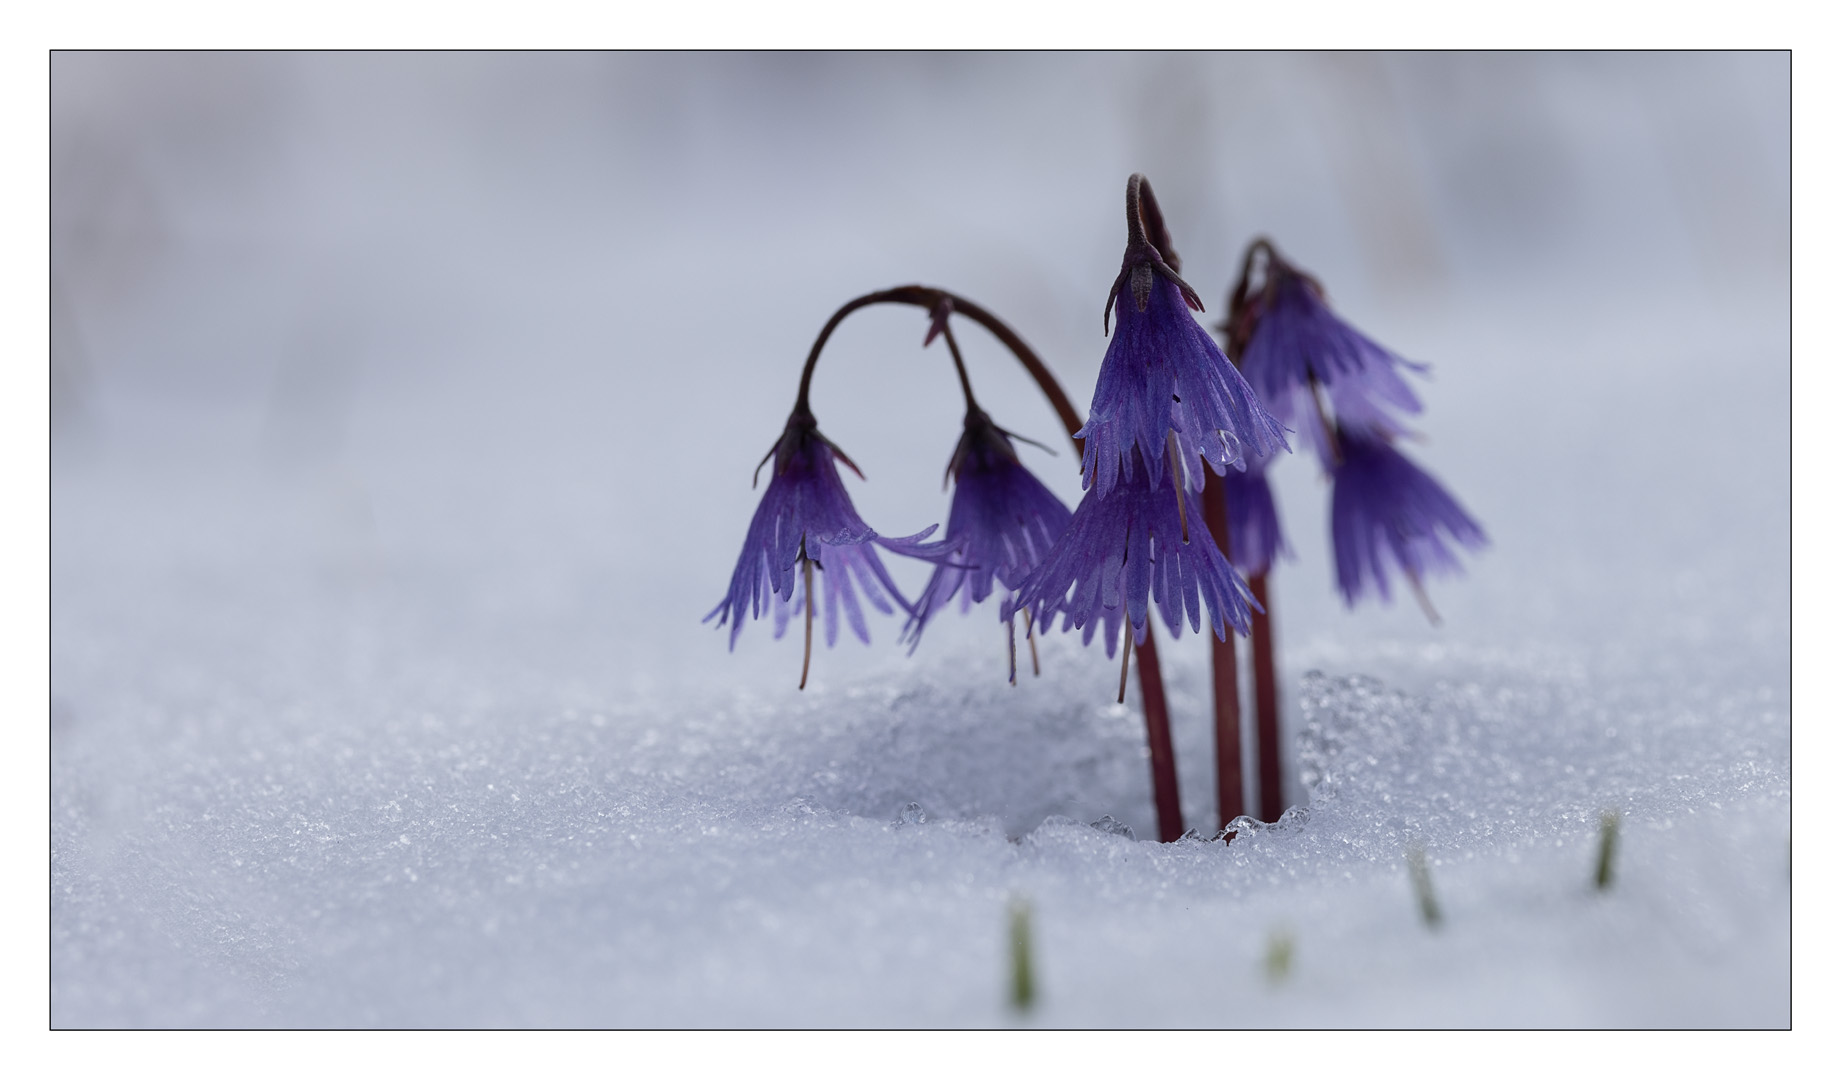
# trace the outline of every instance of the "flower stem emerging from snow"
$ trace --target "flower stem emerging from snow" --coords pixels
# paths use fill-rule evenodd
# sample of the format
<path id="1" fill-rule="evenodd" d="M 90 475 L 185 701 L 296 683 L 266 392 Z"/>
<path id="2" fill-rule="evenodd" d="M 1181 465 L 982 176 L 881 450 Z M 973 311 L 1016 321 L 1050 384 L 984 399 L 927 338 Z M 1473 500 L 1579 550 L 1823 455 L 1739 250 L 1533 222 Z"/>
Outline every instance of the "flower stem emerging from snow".
<path id="1" fill-rule="evenodd" d="M 1211 642 L 1211 670 L 1214 710 L 1218 816 L 1224 842 L 1231 842 L 1234 835 L 1227 827 L 1234 819 L 1246 813 L 1244 771 L 1242 759 L 1240 693 L 1237 650 L 1234 635 L 1228 634 Z M 1204 523 L 1227 561 L 1233 563 L 1228 502 L 1223 478 L 1210 474 L 1204 477 L 1203 505 Z"/>
<path id="2" fill-rule="evenodd" d="M 1265 574 L 1249 577 L 1249 589 L 1256 602 L 1251 615 L 1251 641 L 1253 665 L 1257 760 L 1260 798 L 1260 820 L 1276 822 L 1285 810 L 1284 788 L 1274 635 L 1271 616 L 1272 603 Z"/>
<path id="3" fill-rule="evenodd" d="M 1032 1010 L 1035 998 L 1035 983 L 1032 964 L 1031 941 L 1031 909 L 1026 900 L 1012 899 L 1009 910 L 1009 936 L 1011 967 L 1011 1007 L 1021 1014 Z"/>
<path id="4" fill-rule="evenodd" d="M 1411 883 L 1424 921 L 1428 928 L 1437 929 L 1442 922 L 1442 913 L 1433 892 L 1424 847 L 1420 844 L 1415 844 L 1408 849 L 1406 857 Z"/>
<path id="5" fill-rule="evenodd" d="M 1600 843 L 1595 878 L 1596 888 L 1601 891 L 1608 890 L 1613 880 L 1613 868 L 1619 834 L 1621 815 L 1615 810 L 1608 809 L 1601 812 L 1600 821 Z"/>

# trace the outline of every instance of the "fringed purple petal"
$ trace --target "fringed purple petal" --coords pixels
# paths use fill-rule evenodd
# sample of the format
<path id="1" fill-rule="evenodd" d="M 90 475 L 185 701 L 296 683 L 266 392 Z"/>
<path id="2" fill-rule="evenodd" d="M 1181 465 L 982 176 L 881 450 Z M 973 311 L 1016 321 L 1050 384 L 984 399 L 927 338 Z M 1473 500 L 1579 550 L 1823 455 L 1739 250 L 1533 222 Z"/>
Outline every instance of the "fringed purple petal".
<path id="1" fill-rule="evenodd" d="M 1403 431 L 1392 412 L 1417 413 L 1423 406 L 1399 373 L 1402 367 L 1422 374 L 1428 369 L 1402 358 L 1363 335 L 1336 316 L 1301 273 L 1278 268 L 1270 305 L 1262 309 L 1242 357 L 1241 371 L 1278 421 L 1303 434 L 1325 461 L 1331 461 L 1316 403 L 1311 400 L 1313 382 L 1323 387 L 1338 423 L 1344 428 L 1385 438 Z"/>
<path id="2" fill-rule="evenodd" d="M 1447 540 L 1476 551 L 1489 543 L 1481 527 L 1434 479 L 1385 442 L 1345 431 L 1341 439 L 1343 462 L 1333 470 L 1331 528 L 1337 566 L 1337 582 L 1348 606 L 1353 606 L 1371 586 L 1384 602 L 1390 599 L 1388 576 L 1391 569 L 1419 579 L 1429 574 L 1461 572 L 1461 567 Z"/>
<path id="3" fill-rule="evenodd" d="M 1204 604 L 1212 627 L 1221 638 L 1229 625 L 1244 635 L 1249 625 L 1248 593 L 1243 580 L 1227 563 L 1206 528 L 1198 498 L 1189 490 L 1152 482 L 1143 461 L 1106 493 L 1090 487 L 1067 527 L 1040 565 L 1025 579 L 1005 613 L 1028 609 L 1039 626 L 1048 627 L 1057 611 L 1063 615 L 1063 629 L 1083 629 L 1089 642 L 1097 624 L 1105 624 L 1110 655 L 1121 619 L 1130 622 L 1136 640 L 1142 640 L 1153 601 L 1173 634 L 1179 634 L 1184 616 L 1198 630 Z M 1185 542 L 1177 498 L 1186 500 L 1189 540 Z"/>
<path id="4" fill-rule="evenodd" d="M 929 620 L 963 590 L 962 609 L 990 597 L 995 583 L 1012 592 L 1050 549 L 1071 518 L 1066 506 L 1018 461 L 1008 439 L 979 413 L 967 417 L 967 431 L 955 453 L 955 488 L 944 540 L 909 553 L 937 563 L 904 632 L 913 650 Z"/>
<path id="5" fill-rule="evenodd" d="M 1219 474 L 1241 464 L 1247 454 L 1263 456 L 1288 447 L 1284 431 L 1209 335 L 1190 314 L 1177 285 L 1159 275 L 1153 285 L 1146 310 L 1139 312 L 1128 293 L 1122 292 L 1116 306 L 1118 320 L 1101 369 L 1086 424 L 1076 436 L 1085 440 L 1082 463 L 1083 485 L 1104 495 L 1138 469 L 1148 469 L 1151 487 L 1163 482 L 1168 461 L 1166 443 L 1171 431 L 1177 436 L 1187 484 L 1200 491 L 1202 475 L 1192 462 L 1199 457 Z"/>
<path id="6" fill-rule="evenodd" d="M 804 614 L 804 585 L 797 565 L 802 552 L 816 562 L 815 573 L 824 578 L 826 643 L 836 642 L 839 599 L 856 635 L 867 642 L 867 627 L 849 578 L 855 575 L 873 606 L 884 612 L 892 612 L 884 591 L 905 610 L 910 609 L 869 545 L 873 540 L 893 550 L 916 547 L 933 529 L 902 539 L 881 538 L 856 513 L 838 471 L 835 452 L 819 434 L 811 417 L 793 416 L 775 449 L 772 475 L 751 523 L 727 595 L 703 620 L 732 625 L 729 646 L 733 650 L 745 618 L 760 618 L 772 612 L 776 638 L 783 634 L 791 617 Z"/>

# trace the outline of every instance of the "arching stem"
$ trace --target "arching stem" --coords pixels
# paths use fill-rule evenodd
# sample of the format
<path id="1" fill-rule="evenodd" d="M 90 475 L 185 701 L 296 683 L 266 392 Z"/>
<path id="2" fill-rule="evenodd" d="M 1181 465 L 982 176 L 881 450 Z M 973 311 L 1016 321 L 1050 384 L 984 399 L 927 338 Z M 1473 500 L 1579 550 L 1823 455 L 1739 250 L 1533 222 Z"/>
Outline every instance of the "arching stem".
<path id="1" fill-rule="evenodd" d="M 935 314 L 935 324 L 945 339 L 965 398 L 968 413 L 980 411 L 976 401 L 962 356 L 946 316 L 951 313 L 952 305 L 950 298 L 942 298 L 942 302 Z"/>
<path id="2" fill-rule="evenodd" d="M 945 290 L 915 284 L 869 293 L 851 300 L 838 309 L 822 328 L 809 353 L 802 373 L 795 410 L 809 411 L 809 389 L 814 369 L 824 346 L 838 325 L 852 312 L 875 304 L 894 303 L 922 307 L 932 312 L 944 300 L 951 302 L 953 314 L 961 315 L 981 325 L 1006 346 L 1030 374 L 1064 425 L 1078 455 L 1082 449 L 1080 440 L 1072 437 L 1084 424 L 1070 400 L 1040 358 L 1012 329 L 981 306 Z"/>

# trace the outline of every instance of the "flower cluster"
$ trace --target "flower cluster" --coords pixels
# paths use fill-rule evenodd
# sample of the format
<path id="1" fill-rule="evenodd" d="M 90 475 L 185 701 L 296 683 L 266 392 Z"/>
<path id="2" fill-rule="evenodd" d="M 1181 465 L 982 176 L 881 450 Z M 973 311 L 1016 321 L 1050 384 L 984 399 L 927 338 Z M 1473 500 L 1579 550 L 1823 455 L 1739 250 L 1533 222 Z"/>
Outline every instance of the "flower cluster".
<path id="1" fill-rule="evenodd" d="M 748 531 L 727 595 L 705 619 L 729 626 L 732 649 L 745 618 L 773 617 L 777 638 L 796 615 L 806 616 L 808 661 L 818 582 L 823 581 L 825 641 L 834 645 L 842 621 L 867 643 L 863 602 L 884 614 L 907 613 L 903 637 L 915 648 L 928 625 L 957 596 L 964 611 L 1001 589 L 1000 619 L 1024 612 L 1031 626 L 1081 629 L 1087 642 L 1103 627 L 1110 656 L 1127 626 L 1142 644 L 1155 605 L 1172 635 L 1207 624 L 1223 640 L 1229 628 L 1246 634 L 1255 601 L 1238 569 L 1258 576 L 1289 551 L 1266 473 L 1291 430 L 1304 434 L 1334 478 L 1332 529 L 1341 591 L 1350 605 L 1370 591 L 1389 598 L 1388 575 L 1398 571 L 1411 581 L 1457 567 L 1454 547 L 1479 548 L 1487 539 L 1462 507 L 1392 445 L 1421 405 L 1402 373 L 1426 371 L 1372 341 L 1336 317 L 1316 280 L 1286 262 L 1266 240 L 1253 244 L 1230 302 L 1225 353 L 1191 315 L 1202 303 L 1177 272 L 1180 266 L 1148 182 L 1136 174 L 1127 182 L 1127 248 L 1102 321 L 1110 336 L 1087 417 L 1073 434 L 1081 450 L 1082 500 L 1072 513 L 1019 461 L 1013 439 L 977 405 L 948 319 L 966 313 L 996 333 L 1032 371 L 1073 429 L 1079 421 L 1039 361 L 993 316 L 940 290 L 907 286 L 854 299 L 831 317 L 808 357 L 797 404 L 771 454 L 774 471 Z M 965 425 L 947 470 L 954 489 L 945 535 L 928 544 L 933 528 L 903 539 L 880 537 L 854 510 L 837 466 L 857 466 L 818 431 L 806 397 L 818 353 L 839 321 L 857 308 L 882 301 L 924 305 L 933 315 L 926 341 L 945 336 L 966 397 Z M 915 604 L 905 600 L 876 553 L 876 547 L 933 563 L 933 573 Z M 1198 500 L 1209 469 L 1223 478 L 1231 561 L 1216 543 Z M 1257 255 L 1264 255 L 1261 288 L 1249 286 Z"/>
<path id="2" fill-rule="evenodd" d="M 1110 337 L 1084 423 L 1050 372 L 1013 331 L 979 306 L 939 289 L 914 284 L 865 294 L 843 304 L 824 325 L 806 358 L 794 409 L 770 456 L 774 467 L 723 600 L 704 618 L 730 627 L 731 650 L 746 619 L 773 616 L 776 639 L 803 613 L 807 682 L 820 578 L 825 588 L 825 640 L 835 645 L 841 620 L 868 643 L 863 601 L 882 613 L 906 612 L 903 639 L 915 650 L 929 623 L 958 596 L 962 612 L 1000 592 L 998 614 L 1009 630 L 1011 682 L 1016 674 L 1016 615 L 1021 612 L 1034 656 L 1036 629 L 1081 630 L 1086 644 L 1103 631 L 1106 654 L 1122 651 L 1119 702 L 1137 656 L 1159 837 L 1169 842 L 1184 835 L 1168 709 L 1150 628 L 1154 606 L 1172 636 L 1212 629 L 1219 812 L 1224 840 L 1242 804 L 1237 660 L 1228 629 L 1251 636 L 1262 814 L 1273 821 L 1284 811 L 1277 682 L 1264 576 L 1289 550 L 1267 473 L 1291 431 L 1311 445 L 1333 479 L 1331 526 L 1339 588 L 1349 606 L 1371 592 L 1390 599 L 1389 575 L 1403 575 L 1436 622 L 1421 579 L 1458 568 L 1456 549 L 1486 545 L 1483 530 L 1449 494 L 1394 446 L 1422 405 L 1403 375 L 1426 372 L 1353 329 L 1330 309 L 1321 286 L 1261 239 L 1250 246 L 1230 299 L 1224 350 L 1193 318 L 1202 301 L 1186 282 L 1149 182 L 1134 174 L 1127 183 L 1127 244 L 1103 311 L 1102 329 Z M 807 402 L 815 365 L 830 334 L 851 312 L 883 302 L 920 306 L 932 315 L 924 345 L 944 337 L 965 396 L 965 423 L 946 470 L 953 492 L 944 537 L 927 543 L 937 527 L 899 539 L 881 537 L 856 514 L 837 465 L 860 469 L 819 431 Z M 1078 448 L 1084 495 L 1072 513 L 1019 460 L 1014 439 L 979 406 L 950 325 L 955 314 L 977 321 L 1015 354 L 1057 411 Z M 906 601 L 883 565 L 876 548 L 932 563 L 932 573 L 916 603 Z M 1262 285 L 1252 288 L 1255 259 L 1262 256 Z"/>
<path id="3" fill-rule="evenodd" d="M 1286 261 L 1266 240 L 1250 245 L 1225 326 L 1230 350 L 1248 381 L 1281 421 L 1304 433 L 1333 480 L 1331 529 L 1339 588 L 1350 607 L 1370 589 L 1387 601 L 1389 567 L 1405 575 L 1416 591 L 1427 571 L 1455 571 L 1459 565 L 1447 541 L 1475 550 L 1488 542 L 1481 528 L 1446 491 L 1396 449 L 1393 442 L 1408 432 L 1401 417 L 1423 409 L 1402 372 L 1426 373 L 1427 367 L 1405 360 L 1348 325 L 1328 307 L 1321 284 Z M 1228 501 L 1235 564 L 1253 575 L 1266 572 L 1274 556 L 1287 549 L 1260 462 L 1239 485 L 1229 484 Z M 1254 259 L 1264 255 L 1264 283 L 1258 291 L 1250 288 Z"/>
<path id="4" fill-rule="evenodd" d="M 1280 422 L 1306 433 L 1326 461 L 1334 456 L 1333 440 L 1319 393 L 1327 397 L 1336 419 L 1345 428 L 1388 438 L 1405 432 L 1392 412 L 1419 413 L 1422 404 L 1401 376 L 1401 368 L 1424 374 L 1427 368 L 1402 359 L 1343 322 L 1327 307 L 1320 284 L 1273 253 L 1268 258 L 1266 286 L 1259 295 L 1250 298 L 1240 314 L 1250 330 L 1240 362 L 1242 372 Z"/>
<path id="5" fill-rule="evenodd" d="M 1135 641 L 1142 641 L 1153 600 L 1172 633 L 1179 633 L 1184 616 L 1197 631 L 1204 604 L 1216 637 L 1224 637 L 1228 626 L 1244 634 L 1248 625 L 1247 589 L 1214 543 L 1192 492 L 1201 490 L 1204 464 L 1220 473 L 1287 446 L 1283 430 L 1220 349 L 1187 310 L 1201 303 L 1176 273 L 1175 257 L 1147 181 L 1134 175 L 1128 185 L 1128 242 L 1124 262 L 1108 300 L 1108 316 L 1116 312 L 1117 327 L 1103 362 L 1087 423 L 1076 436 L 1083 439 L 1084 496 L 1067 531 L 1021 588 L 1015 606 L 1046 626 L 1058 611 L 1065 629 L 1083 628 L 1086 640 L 1104 623 L 1110 655 L 1121 619 L 1130 623 Z"/>
<path id="6" fill-rule="evenodd" d="M 869 632 L 855 592 L 859 587 L 873 608 L 890 615 L 898 605 L 909 617 L 903 636 L 916 647 L 927 623 L 959 593 L 964 611 L 989 597 L 998 583 L 1008 592 L 1019 585 L 1069 523 L 1069 510 L 1019 462 L 1011 433 L 1002 429 L 978 406 L 948 321 L 954 310 L 951 295 L 914 286 L 866 296 L 845 305 L 826 326 L 807 361 L 799 399 L 773 452 L 774 472 L 752 522 L 726 597 L 704 620 L 732 621 L 731 650 L 746 617 L 761 618 L 771 610 L 778 639 L 794 615 L 806 614 L 806 665 L 809 670 L 816 574 L 825 582 L 826 643 L 836 644 L 839 605 L 855 634 L 867 643 Z M 924 542 L 938 526 L 898 540 L 878 536 L 857 514 L 842 484 L 838 461 L 863 475 L 844 453 L 820 433 L 806 402 L 811 373 L 824 342 L 840 320 L 855 308 L 879 301 L 925 304 L 934 312 L 926 343 L 944 334 L 967 399 L 964 430 L 946 470 L 955 487 L 946 535 L 938 542 Z M 909 604 L 891 579 L 872 545 L 935 564 L 933 574 L 917 602 Z M 1003 619 L 1012 616 L 1007 602 L 1000 608 Z M 988 314 L 968 304 L 972 312 L 989 320 Z"/>
<path id="7" fill-rule="evenodd" d="M 1063 614 L 1063 630 L 1084 629 L 1083 642 L 1089 642 L 1103 624 L 1108 657 L 1120 638 L 1120 620 L 1130 621 L 1135 642 L 1143 642 L 1151 602 L 1155 601 L 1171 634 L 1179 634 L 1185 614 L 1192 630 L 1199 631 L 1204 605 L 1215 636 L 1224 637 L 1228 626 L 1245 634 L 1249 616 L 1247 587 L 1205 530 L 1199 500 L 1184 487 L 1170 488 L 1154 481 L 1142 459 L 1104 496 L 1090 490 L 1074 513 L 1071 522 L 1033 574 L 1024 583 L 1015 607 L 1032 613 L 1036 623 L 1046 627 L 1057 611 Z"/>

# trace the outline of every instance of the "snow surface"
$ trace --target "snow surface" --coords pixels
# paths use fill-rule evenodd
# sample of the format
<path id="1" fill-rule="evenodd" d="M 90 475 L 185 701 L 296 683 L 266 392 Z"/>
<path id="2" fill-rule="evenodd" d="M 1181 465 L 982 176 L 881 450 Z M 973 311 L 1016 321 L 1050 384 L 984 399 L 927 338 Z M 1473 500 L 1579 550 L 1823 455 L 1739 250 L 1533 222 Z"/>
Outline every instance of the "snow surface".
<path id="1" fill-rule="evenodd" d="M 51 1005 L 53 1026 L 1787 1026 L 1790 1019 L 1788 76 L 1784 57 L 314 57 L 54 57 L 54 350 Z M 1154 835 L 1141 715 L 1112 701 L 1118 670 L 1070 637 L 1042 641 L 1044 676 L 1009 688 L 994 613 L 942 617 L 910 659 L 891 619 L 813 659 L 813 687 L 797 692 L 798 642 L 750 624 L 734 654 L 699 618 L 720 598 L 755 499 L 746 477 L 780 428 L 809 339 L 844 298 L 910 279 L 948 285 L 1009 318 L 1084 406 L 1103 348 L 1099 309 L 1117 265 L 1125 175 L 1150 175 L 1211 320 L 1247 238 L 1269 233 L 1367 333 L 1435 369 L 1416 457 L 1456 491 L 1494 540 L 1463 580 L 1433 584 L 1440 628 L 1412 607 L 1341 609 L 1323 535 L 1327 490 L 1302 460 L 1273 474 L 1298 560 L 1274 576 L 1296 811 L 1227 845 Z M 834 337 L 813 389 L 818 419 L 870 476 L 850 489 L 873 526 L 903 536 L 944 517 L 938 474 L 958 433 L 957 389 L 919 311 L 863 312 Z M 1163 638 L 1186 820 L 1214 826 L 1205 647 Z M 1000 423 L 1053 444 L 1060 429 L 999 348 L 974 328 L 960 333 L 982 401 Z M 1027 1016 L 1007 1007 L 1007 909 L 1030 903 L 1039 1001 Z M 1614 886 L 1592 888 L 1601 810 L 1623 815 Z M 1405 865 L 1423 846 L 1443 924 L 1422 924 Z M 1071 504 L 1078 465 L 1065 453 L 1026 459 Z M 1292 940 L 1290 973 L 1268 977 L 1268 951 Z"/>

